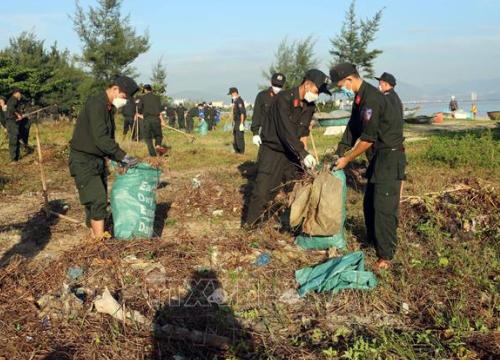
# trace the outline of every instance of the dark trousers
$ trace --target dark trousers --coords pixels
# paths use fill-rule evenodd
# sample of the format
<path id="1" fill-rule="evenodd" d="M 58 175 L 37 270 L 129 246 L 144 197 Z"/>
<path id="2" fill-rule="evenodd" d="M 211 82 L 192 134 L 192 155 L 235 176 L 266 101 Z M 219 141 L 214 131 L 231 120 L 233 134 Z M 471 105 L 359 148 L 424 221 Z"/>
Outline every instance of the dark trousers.
<path id="1" fill-rule="evenodd" d="M 263 214 L 269 201 L 273 200 L 280 189 L 280 185 L 296 178 L 298 172 L 299 166 L 295 159 L 282 152 L 274 151 L 265 145 L 261 145 L 259 149 L 257 168 L 257 176 L 252 191 L 243 221 L 244 224 L 251 225 L 256 224 Z"/>
<path id="2" fill-rule="evenodd" d="M 169 116 L 168 118 L 168 122 L 170 127 L 175 127 L 176 123 L 176 119 L 175 116 Z"/>
<path id="3" fill-rule="evenodd" d="M 235 123 L 233 133 L 233 148 L 235 152 L 240 154 L 244 154 L 245 150 L 245 143 L 244 132 L 239 130 L 239 124 Z"/>
<path id="4" fill-rule="evenodd" d="M 363 205 L 364 209 L 365 224 L 367 233 L 367 238 L 368 242 L 374 245 L 376 250 L 377 256 L 386 260 L 392 260 L 394 256 L 397 244 L 397 233 L 400 196 L 401 181 L 390 181 L 379 183 L 369 183 L 366 188 Z"/>
<path id="5" fill-rule="evenodd" d="M 20 153 L 20 122 L 13 120 L 7 120 L 6 124 L 8 133 L 9 143 L 9 152 L 11 161 L 18 161 Z"/>
<path id="6" fill-rule="evenodd" d="M 186 125 L 186 129 L 188 133 L 191 133 L 193 131 L 194 123 L 194 118 L 192 117 L 187 117 Z"/>
<path id="7" fill-rule="evenodd" d="M 29 148 L 29 137 L 31 125 L 31 121 L 25 118 L 20 121 L 19 122 L 19 137 L 26 150 L 27 149 Z"/>
<path id="8" fill-rule="evenodd" d="M 144 122 L 144 139 L 148 148 L 149 156 L 157 156 L 155 146 L 161 146 L 163 138 L 161 126 L 161 122 L 159 118 L 145 118 L 143 122 Z M 154 139 L 154 145 L 152 144 Z"/>
<path id="9" fill-rule="evenodd" d="M 104 158 L 80 152 L 74 150 L 70 150 L 69 164 L 70 174 L 74 178 L 76 186 L 78 190 L 80 202 L 85 208 L 86 220 L 87 227 L 91 226 L 91 220 L 105 220 L 107 215 L 107 171 Z"/>
<path id="10" fill-rule="evenodd" d="M 185 129 L 186 126 L 185 121 L 185 117 L 183 116 L 178 116 L 178 120 L 179 128 L 181 129 Z"/>
<path id="11" fill-rule="evenodd" d="M 127 135 L 128 131 L 132 131 L 132 130 L 134 126 L 134 120 L 135 119 L 131 118 L 124 117 L 124 122 L 123 135 Z"/>

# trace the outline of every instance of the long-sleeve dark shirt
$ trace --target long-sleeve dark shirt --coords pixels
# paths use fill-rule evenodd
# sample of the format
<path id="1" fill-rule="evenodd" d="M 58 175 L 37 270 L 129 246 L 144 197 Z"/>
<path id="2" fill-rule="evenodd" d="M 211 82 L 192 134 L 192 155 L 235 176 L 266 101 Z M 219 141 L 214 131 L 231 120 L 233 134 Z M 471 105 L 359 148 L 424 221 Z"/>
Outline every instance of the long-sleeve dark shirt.
<path id="1" fill-rule="evenodd" d="M 114 107 L 109 103 L 105 91 L 99 94 L 89 97 L 77 119 L 70 145 L 73 150 L 101 157 L 107 157 L 120 162 L 126 154 L 115 141 Z"/>
<path id="2" fill-rule="evenodd" d="M 291 90 L 282 91 L 276 95 L 276 99 L 272 104 L 269 111 L 267 120 L 262 125 L 262 129 L 261 136 L 263 145 L 267 146 L 273 150 L 292 154 L 300 160 L 304 159 L 308 154 L 303 143 L 299 140 L 303 137 L 309 135 L 309 128 L 315 109 L 315 105 L 300 100 L 298 87 Z"/>
<path id="3" fill-rule="evenodd" d="M 259 92 L 255 100 L 254 107 L 254 111 L 252 117 L 252 121 L 251 130 L 254 135 L 258 135 L 263 123 L 265 122 L 268 115 L 269 110 L 272 104 L 276 98 L 276 96 L 272 90 L 272 88 L 269 88 L 260 92 Z"/>

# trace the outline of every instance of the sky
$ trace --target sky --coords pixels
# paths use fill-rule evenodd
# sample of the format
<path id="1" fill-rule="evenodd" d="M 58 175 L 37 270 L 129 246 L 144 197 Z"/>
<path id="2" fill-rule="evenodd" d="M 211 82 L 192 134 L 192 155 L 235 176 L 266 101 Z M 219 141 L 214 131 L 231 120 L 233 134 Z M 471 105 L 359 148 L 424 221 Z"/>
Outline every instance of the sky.
<path id="1" fill-rule="evenodd" d="M 138 81 L 148 83 L 153 65 L 161 56 L 168 71 L 168 93 L 175 94 L 194 91 L 207 93 L 224 99 L 229 86 L 238 86 L 244 98 L 254 98 L 259 86 L 266 83 L 261 74 L 273 61 L 275 52 L 281 40 L 286 37 L 290 40 L 302 39 L 310 35 L 316 40 L 315 53 L 320 62 L 320 69 L 328 73 L 330 39 L 339 33 L 345 13 L 352 0 L 318 0 L 314 1 L 278 0 L 227 1 L 223 0 L 202 1 L 184 0 L 123 0 L 123 13 L 130 15 L 131 22 L 138 33 L 149 32 L 151 48 L 133 63 L 140 74 Z M 500 0 L 494 0 L 418 0 L 357 0 L 357 14 L 362 18 L 371 17 L 378 9 L 384 9 L 381 27 L 372 46 L 384 52 L 375 62 L 376 73 L 392 72 L 400 83 L 421 87 L 450 87 L 461 82 L 472 83 L 500 76 Z M 71 17 L 75 10 L 75 2 L 71 0 L 26 0 L 17 2 L 14 6 L 4 6 L 0 11 L 0 47 L 6 46 L 10 38 L 25 30 L 34 32 L 49 44 L 57 41 L 58 45 L 75 53 L 81 52 L 81 44 L 73 29 Z M 84 8 L 96 4 L 96 0 L 79 0 Z"/>

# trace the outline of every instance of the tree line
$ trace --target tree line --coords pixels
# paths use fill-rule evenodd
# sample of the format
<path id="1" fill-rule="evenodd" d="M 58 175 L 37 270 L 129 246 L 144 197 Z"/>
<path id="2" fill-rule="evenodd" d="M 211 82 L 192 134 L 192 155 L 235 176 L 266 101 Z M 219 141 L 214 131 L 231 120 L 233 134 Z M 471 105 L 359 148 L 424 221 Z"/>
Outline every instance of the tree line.
<path id="1" fill-rule="evenodd" d="M 8 45 L 0 51 L 0 94 L 6 96 L 15 88 L 20 88 L 34 106 L 48 106 L 57 104 L 59 112 L 70 115 L 75 115 L 89 94 L 103 87 L 119 74 L 137 76 L 137 71 L 132 65 L 139 55 L 148 51 L 150 47 L 149 33 L 138 34 L 131 24 L 130 16 L 122 14 L 121 8 L 123 0 L 97 0 L 96 5 L 84 9 L 76 0 L 76 11 L 72 18 L 74 29 L 81 41 L 82 51 L 80 55 L 71 54 L 67 49 L 62 49 L 55 43 L 48 45 L 32 32 L 23 32 L 10 40 Z M 353 62 L 369 77 L 373 76 L 373 63 L 376 57 L 382 53 L 379 49 L 367 49 L 378 31 L 382 15 L 382 10 L 378 11 L 371 19 L 359 20 L 355 12 L 355 0 L 353 0 L 348 10 L 340 32 L 337 36 L 331 39 L 331 49 L 332 63 L 343 61 Z M 287 88 L 298 86 L 306 70 L 318 66 L 319 62 L 314 53 L 315 40 L 311 36 L 301 40 L 290 41 L 285 38 L 278 47 L 274 61 L 267 71 L 263 72 L 264 78 L 269 79 L 273 73 L 279 71 L 287 76 Z M 167 85 L 167 72 L 162 57 L 152 67 L 151 82 L 155 92 L 165 96 Z"/>

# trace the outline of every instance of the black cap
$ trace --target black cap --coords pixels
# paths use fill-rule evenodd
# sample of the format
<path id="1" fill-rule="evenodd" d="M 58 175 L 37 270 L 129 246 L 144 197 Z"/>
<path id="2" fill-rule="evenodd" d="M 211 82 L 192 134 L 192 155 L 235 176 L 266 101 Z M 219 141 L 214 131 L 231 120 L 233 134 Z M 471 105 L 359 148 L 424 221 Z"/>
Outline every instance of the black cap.
<path id="1" fill-rule="evenodd" d="M 385 72 L 379 77 L 376 77 L 374 78 L 380 81 L 384 81 L 394 87 L 396 84 L 396 79 L 392 74 Z"/>
<path id="2" fill-rule="evenodd" d="M 134 80 L 129 77 L 125 76 L 120 76 L 115 80 L 114 84 L 118 86 L 120 90 L 127 94 L 128 97 L 132 97 L 138 90 L 138 86 Z"/>
<path id="3" fill-rule="evenodd" d="M 13 94 L 18 93 L 16 92 L 22 93 L 22 90 L 19 88 L 14 88 L 11 94 Z"/>
<path id="4" fill-rule="evenodd" d="M 351 63 L 349 63 L 345 62 L 347 63 L 342 63 L 338 64 L 331 68 L 330 73 L 330 77 L 333 83 L 335 84 L 339 81 L 349 76 L 354 74 L 358 74 L 356 67 Z"/>
<path id="5" fill-rule="evenodd" d="M 228 94 L 226 95 L 232 95 L 230 94 L 234 92 L 239 93 L 237 88 L 235 87 L 231 87 L 229 90 Z"/>
<path id="6" fill-rule="evenodd" d="M 304 80 L 309 80 L 313 82 L 315 84 L 319 91 L 319 93 L 324 93 L 330 95 L 332 95 L 330 91 L 329 92 L 328 87 L 331 82 L 329 77 L 321 71 L 316 69 L 312 69 L 307 71 L 304 77 Z"/>
<path id="7" fill-rule="evenodd" d="M 148 91 L 152 91 L 152 86 L 149 84 L 145 84 L 143 87 L 144 90 Z"/>
<path id="8" fill-rule="evenodd" d="M 282 88 L 284 85 L 286 81 L 286 78 L 284 74 L 280 73 L 276 73 L 272 75 L 271 82 L 272 86 L 278 87 Z"/>

